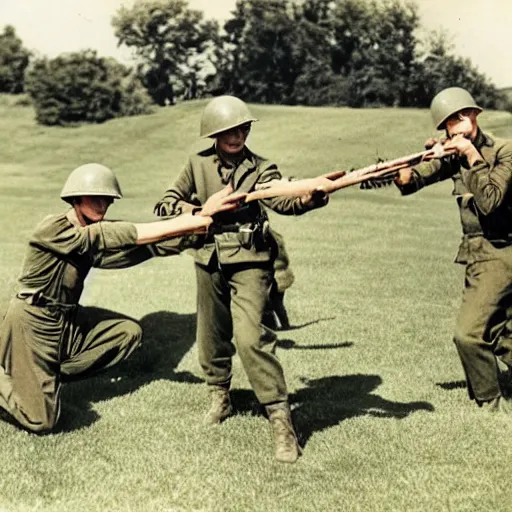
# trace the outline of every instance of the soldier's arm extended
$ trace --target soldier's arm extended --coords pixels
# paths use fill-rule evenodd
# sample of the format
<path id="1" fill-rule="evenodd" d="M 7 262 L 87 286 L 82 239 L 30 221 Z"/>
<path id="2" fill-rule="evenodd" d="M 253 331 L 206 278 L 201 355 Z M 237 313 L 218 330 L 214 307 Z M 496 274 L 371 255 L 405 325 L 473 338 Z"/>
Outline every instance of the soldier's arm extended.
<path id="1" fill-rule="evenodd" d="M 66 215 L 54 216 L 49 216 L 38 225 L 30 243 L 56 254 L 67 255 L 74 253 L 81 254 L 103 252 L 103 251 L 127 249 L 135 245 L 137 238 L 136 227 L 131 223 L 122 221 L 116 222 L 103 221 L 85 226 L 79 226 L 74 210 L 70 210 Z"/>
<path id="2" fill-rule="evenodd" d="M 264 205 L 277 213 L 285 215 L 301 215 L 307 212 L 327 204 L 327 196 L 322 193 L 309 197 L 304 196 L 300 197 L 293 197 L 279 196 L 260 200 Z M 275 164 L 268 162 L 264 162 L 256 185 L 261 185 L 276 180 L 282 180 L 283 176 Z"/>
<path id="3" fill-rule="evenodd" d="M 191 201 L 192 194 L 196 193 L 190 160 L 180 173 L 172 185 L 166 191 L 163 197 L 154 207 L 154 212 L 157 216 L 164 217 L 173 216 L 193 211 L 198 206 Z"/>
<path id="4" fill-rule="evenodd" d="M 208 198 L 198 215 L 184 214 L 168 219 L 155 222 L 130 224 L 126 222 L 122 223 L 122 230 L 131 230 L 132 244 L 138 247 L 127 247 L 111 245 L 105 247 L 98 254 L 94 266 L 104 268 L 120 268 L 133 266 L 155 256 L 167 256 L 177 254 L 196 244 L 197 238 L 188 235 L 205 234 L 213 221 L 212 215 L 237 208 L 240 200 L 244 198 L 245 194 L 232 193 L 232 188 L 228 186 Z M 109 222 L 103 222 L 103 231 L 107 230 L 113 233 L 117 233 L 117 223 Z"/>
<path id="5" fill-rule="evenodd" d="M 168 239 L 160 242 L 138 246 L 123 250 L 117 251 L 106 251 L 98 256 L 93 267 L 105 269 L 116 269 L 133 267 L 154 257 L 164 257 L 177 255 L 187 249 L 196 245 L 198 236 L 194 235 L 178 237 Z"/>
<path id="6" fill-rule="evenodd" d="M 503 202 L 505 198 L 510 192 L 512 181 L 512 141 L 504 141 L 501 147 L 497 148 L 495 162 L 487 162 L 483 157 L 477 161 L 468 169 L 461 168 L 461 176 L 463 181 L 468 189 L 474 196 L 474 201 L 477 207 L 484 215 L 488 215 L 498 208 Z"/>

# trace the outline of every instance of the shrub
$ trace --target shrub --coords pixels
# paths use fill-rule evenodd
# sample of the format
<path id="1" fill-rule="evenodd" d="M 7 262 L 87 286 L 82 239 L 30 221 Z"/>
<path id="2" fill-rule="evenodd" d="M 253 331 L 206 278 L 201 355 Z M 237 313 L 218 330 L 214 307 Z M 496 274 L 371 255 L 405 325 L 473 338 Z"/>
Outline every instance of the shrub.
<path id="1" fill-rule="evenodd" d="M 26 107 L 33 106 L 32 100 L 31 99 L 29 95 L 24 94 L 20 94 L 14 103 L 15 106 Z"/>
<path id="2" fill-rule="evenodd" d="M 33 63 L 26 77 L 26 88 L 33 101 L 38 122 L 47 125 L 67 125 L 85 122 L 100 123 L 119 116 L 149 113 L 151 103 L 141 84 L 132 75 L 130 70 L 113 59 L 98 57 L 95 51 L 88 50 L 80 52 L 64 54 L 52 59 L 43 58 Z"/>
<path id="3" fill-rule="evenodd" d="M 4 92 L 14 94 L 18 94 L 24 92 L 24 74 L 29 62 L 30 52 L 24 48 L 21 40 L 16 34 L 14 27 L 8 25 L 4 28 L 4 32 L 0 34 L 0 92 Z"/>

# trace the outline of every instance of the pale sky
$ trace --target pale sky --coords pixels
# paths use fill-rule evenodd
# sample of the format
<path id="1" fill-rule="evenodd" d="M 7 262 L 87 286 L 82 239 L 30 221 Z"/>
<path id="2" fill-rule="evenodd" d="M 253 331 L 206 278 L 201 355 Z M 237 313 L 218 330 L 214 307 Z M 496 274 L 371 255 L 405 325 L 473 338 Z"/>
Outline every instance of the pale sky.
<path id="1" fill-rule="evenodd" d="M 7 24 L 14 25 L 25 46 L 38 53 L 52 57 L 60 53 L 89 48 L 97 49 L 100 55 L 113 56 L 124 61 L 129 57 L 129 51 L 119 51 L 110 23 L 111 17 L 121 5 L 130 5 L 134 0 L 0 0 L 0 28 Z M 420 9 L 422 25 L 429 30 L 447 29 L 452 35 L 456 53 L 468 58 L 499 87 L 512 86 L 512 0 L 415 0 Z M 190 7 L 204 11 L 207 17 L 226 19 L 235 4 L 235 0 L 189 0 Z"/>

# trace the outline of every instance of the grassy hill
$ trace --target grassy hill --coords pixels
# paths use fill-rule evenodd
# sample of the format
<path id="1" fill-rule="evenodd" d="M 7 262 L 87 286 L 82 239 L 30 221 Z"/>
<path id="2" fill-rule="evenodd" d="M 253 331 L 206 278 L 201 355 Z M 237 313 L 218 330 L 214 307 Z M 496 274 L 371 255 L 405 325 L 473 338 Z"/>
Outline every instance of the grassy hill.
<path id="1" fill-rule="evenodd" d="M 271 222 L 285 236 L 297 280 L 285 298 L 294 329 L 280 333 L 279 356 L 284 366 L 305 455 L 292 468 L 274 463 L 269 428 L 259 409 L 239 362 L 236 358 L 233 397 L 237 414 L 218 428 L 206 428 L 200 423 L 208 402 L 194 346 L 196 292 L 192 259 L 187 255 L 151 261 L 123 271 L 96 271 L 89 277 L 82 303 L 139 318 L 145 330 L 145 348 L 125 364 L 98 378 L 66 385 L 63 391 L 63 412 L 58 432 L 38 438 L 0 422 L 0 511 L 352 511 L 509 510 L 512 496 L 508 482 L 512 449 L 508 440 L 511 418 L 483 414 L 467 399 L 463 375 L 451 338 L 463 282 L 463 268 L 452 264 L 461 232 L 449 183 L 442 183 L 403 199 L 395 188 L 364 191 L 354 188 L 333 195 L 327 208 L 296 219 L 272 215 Z M 69 129 L 36 126 L 31 108 L 16 106 L 10 98 L 0 96 L 0 207 L 2 235 L 0 246 L 0 311 L 4 311 L 13 293 L 27 238 L 38 220 L 65 207 L 58 194 L 70 170 L 83 163 L 96 160 L 115 169 L 126 197 L 113 206 L 109 217 L 151 221 L 153 205 L 179 171 L 188 153 L 206 145 L 196 137 L 203 101 L 184 103 L 147 116 Z M 412 109 L 358 110 L 254 105 L 257 122 L 248 142 L 251 149 L 277 162 L 284 174 L 304 177 L 338 169 L 349 169 L 421 150 L 423 141 L 433 133 L 428 111 Z M 487 111 L 480 116 L 482 127 L 499 136 L 512 137 L 511 114 Z"/>

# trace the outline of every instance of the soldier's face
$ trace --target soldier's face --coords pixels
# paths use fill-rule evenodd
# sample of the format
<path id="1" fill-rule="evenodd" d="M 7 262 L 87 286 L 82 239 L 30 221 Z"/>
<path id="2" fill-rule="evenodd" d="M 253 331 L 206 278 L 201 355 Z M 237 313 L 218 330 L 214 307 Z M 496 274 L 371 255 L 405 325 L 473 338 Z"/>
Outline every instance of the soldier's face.
<path id="1" fill-rule="evenodd" d="M 479 111 L 474 109 L 468 108 L 469 109 L 464 109 L 454 114 L 447 119 L 445 123 L 445 127 L 448 137 L 450 138 L 461 133 L 466 138 L 470 140 L 475 140 L 478 129 L 477 121 L 476 119 Z"/>
<path id="2" fill-rule="evenodd" d="M 221 133 L 217 135 L 216 139 L 217 145 L 220 149 L 222 151 L 227 154 L 235 154 L 240 152 L 243 148 L 250 131 L 251 125 L 249 122 Z"/>
<path id="3" fill-rule="evenodd" d="M 82 216 L 92 223 L 102 221 L 109 207 L 113 201 L 113 197 L 103 196 L 82 196 L 80 201 L 77 206 Z"/>

